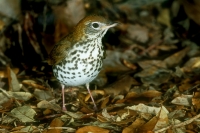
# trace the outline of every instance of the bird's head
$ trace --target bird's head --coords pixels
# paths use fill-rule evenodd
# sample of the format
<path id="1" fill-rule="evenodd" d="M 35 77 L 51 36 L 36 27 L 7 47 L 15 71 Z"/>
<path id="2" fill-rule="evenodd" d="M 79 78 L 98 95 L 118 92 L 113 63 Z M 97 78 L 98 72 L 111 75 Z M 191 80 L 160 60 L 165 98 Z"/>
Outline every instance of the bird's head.
<path id="1" fill-rule="evenodd" d="M 74 34 L 75 33 L 76 35 L 75 36 L 80 39 L 83 37 L 84 38 L 91 39 L 102 38 L 106 33 L 108 29 L 117 25 L 117 23 L 112 23 L 108 20 L 101 16 L 93 15 L 89 16 L 88 16 L 84 18 L 79 22 L 75 28 Z"/>

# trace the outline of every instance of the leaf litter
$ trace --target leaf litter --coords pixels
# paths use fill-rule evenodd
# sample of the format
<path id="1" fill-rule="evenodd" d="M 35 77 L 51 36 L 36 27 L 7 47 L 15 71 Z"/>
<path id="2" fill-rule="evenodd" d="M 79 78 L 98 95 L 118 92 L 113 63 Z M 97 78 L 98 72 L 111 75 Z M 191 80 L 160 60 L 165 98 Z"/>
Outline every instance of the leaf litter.
<path id="1" fill-rule="evenodd" d="M 88 132 L 135 133 L 148 132 L 163 133 L 167 132 L 171 133 L 198 132 L 200 125 L 199 119 L 200 103 L 200 70 L 199 33 L 199 8 L 197 8 L 200 3 L 196 0 L 194 5 L 185 0 L 181 1 L 157 0 L 150 1 L 146 0 L 142 1 L 137 0 L 117 1 L 116 0 L 108 1 L 103 0 L 97 1 L 85 1 L 81 0 L 67 1 L 63 0 L 53 1 L 27 1 L 29 0 L 21 1 L 21 6 L 18 1 L 10 0 L 9 4 L 4 1 L 1 2 L 0 19 L 0 29 L 1 33 L 0 40 L 0 107 L 1 117 L 0 132 L 38 132 L 49 133 L 74 132 L 81 133 Z M 97 13 L 119 23 L 117 27 L 109 30 L 103 40 L 107 54 L 104 63 L 103 67 L 99 75 L 91 84 L 92 93 L 98 108 L 98 112 L 94 112 L 92 103 L 86 89 L 82 86 L 72 87 L 65 90 L 67 111 L 62 111 L 61 87 L 59 82 L 53 76 L 51 66 L 48 66 L 45 60 L 53 45 L 65 35 L 69 33 L 80 19 L 92 12 Z M 181 19 L 179 12 L 185 13 Z M 191 13 L 194 9 L 197 13 L 195 14 Z M 37 8 L 40 5 L 41 9 Z"/>

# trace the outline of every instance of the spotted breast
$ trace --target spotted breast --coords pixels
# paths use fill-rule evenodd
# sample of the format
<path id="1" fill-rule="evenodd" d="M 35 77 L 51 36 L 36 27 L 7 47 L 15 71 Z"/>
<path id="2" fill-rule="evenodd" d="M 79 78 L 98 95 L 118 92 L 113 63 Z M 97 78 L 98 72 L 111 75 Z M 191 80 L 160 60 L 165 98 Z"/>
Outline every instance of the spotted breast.
<path id="1" fill-rule="evenodd" d="M 62 88 L 63 98 L 64 100 L 64 85 L 69 86 L 77 86 L 81 85 L 86 84 L 86 88 L 87 88 L 96 109 L 96 105 L 92 96 L 89 89 L 89 83 L 97 76 L 100 71 L 102 67 L 102 63 L 104 56 L 104 49 L 102 43 L 102 38 L 106 33 L 108 29 L 117 25 L 117 23 L 112 23 L 107 19 L 103 17 L 95 15 L 91 15 L 84 18 L 79 22 L 72 32 L 55 45 L 49 56 L 48 64 L 53 65 L 53 72 L 55 77 L 62 83 Z M 63 99 L 63 110 L 65 110 L 64 101 Z"/>

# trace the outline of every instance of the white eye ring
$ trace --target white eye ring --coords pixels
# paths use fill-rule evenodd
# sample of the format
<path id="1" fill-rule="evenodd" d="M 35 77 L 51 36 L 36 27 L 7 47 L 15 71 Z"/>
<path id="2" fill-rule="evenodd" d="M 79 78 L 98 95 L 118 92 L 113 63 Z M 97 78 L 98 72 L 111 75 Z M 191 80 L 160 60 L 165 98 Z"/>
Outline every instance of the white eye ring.
<path id="1" fill-rule="evenodd" d="M 97 30 L 100 29 L 100 23 L 96 22 L 94 22 L 91 24 L 92 28 Z"/>

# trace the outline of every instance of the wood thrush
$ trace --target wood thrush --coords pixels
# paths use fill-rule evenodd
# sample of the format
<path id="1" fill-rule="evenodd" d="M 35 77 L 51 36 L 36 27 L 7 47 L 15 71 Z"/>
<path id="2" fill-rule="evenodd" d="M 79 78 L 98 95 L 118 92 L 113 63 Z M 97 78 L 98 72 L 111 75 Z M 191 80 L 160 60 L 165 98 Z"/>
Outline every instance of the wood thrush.
<path id="1" fill-rule="evenodd" d="M 63 106 L 63 110 L 66 110 L 65 106 L 64 89 L 65 85 L 70 87 L 71 86 L 77 86 L 85 84 L 88 91 L 94 104 L 94 107 L 97 111 L 97 107 L 95 103 L 89 88 L 89 84 L 92 80 L 96 78 L 102 67 L 104 56 L 104 49 L 102 43 L 102 38 L 106 33 L 108 29 L 117 25 L 117 23 L 110 23 L 110 21 L 101 16 L 94 15 L 88 16 L 82 19 L 76 26 L 72 32 L 58 42 L 54 47 L 50 53 L 48 61 L 49 64 L 52 65 L 54 76 L 61 82 L 62 86 Z"/>

